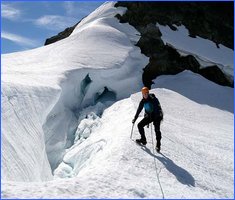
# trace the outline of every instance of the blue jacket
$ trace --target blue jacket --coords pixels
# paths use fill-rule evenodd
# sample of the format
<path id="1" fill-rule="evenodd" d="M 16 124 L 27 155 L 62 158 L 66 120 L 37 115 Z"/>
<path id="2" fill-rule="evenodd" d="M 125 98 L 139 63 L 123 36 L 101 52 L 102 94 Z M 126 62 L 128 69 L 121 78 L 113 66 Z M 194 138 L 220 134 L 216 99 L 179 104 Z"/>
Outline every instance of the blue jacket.
<path id="1" fill-rule="evenodd" d="M 146 113 L 148 117 L 150 117 L 154 120 L 160 119 L 161 121 L 163 118 L 163 112 L 159 101 L 154 94 L 149 94 L 148 98 L 146 99 L 143 98 L 140 102 L 136 113 L 135 116 L 135 120 L 137 119 L 139 115 L 143 108 L 145 108 L 145 113 Z"/>

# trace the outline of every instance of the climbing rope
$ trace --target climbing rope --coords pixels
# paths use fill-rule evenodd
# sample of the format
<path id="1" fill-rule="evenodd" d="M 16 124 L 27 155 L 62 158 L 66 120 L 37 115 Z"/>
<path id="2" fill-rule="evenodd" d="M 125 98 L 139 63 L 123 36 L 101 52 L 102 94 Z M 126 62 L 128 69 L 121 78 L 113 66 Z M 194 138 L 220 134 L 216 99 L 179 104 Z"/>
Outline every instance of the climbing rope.
<path id="1" fill-rule="evenodd" d="M 161 190 L 163 200 L 164 198 L 165 200 L 165 198 L 162 186 L 160 180 L 159 175 L 161 171 L 161 170 L 160 168 L 159 173 L 157 169 L 156 159 L 157 158 L 153 157 L 154 158 L 154 162 L 157 176 L 158 182 L 159 185 Z M 152 143 L 153 153 L 155 156 L 154 149 L 154 143 L 152 131 L 152 122 L 151 125 L 151 131 Z"/>

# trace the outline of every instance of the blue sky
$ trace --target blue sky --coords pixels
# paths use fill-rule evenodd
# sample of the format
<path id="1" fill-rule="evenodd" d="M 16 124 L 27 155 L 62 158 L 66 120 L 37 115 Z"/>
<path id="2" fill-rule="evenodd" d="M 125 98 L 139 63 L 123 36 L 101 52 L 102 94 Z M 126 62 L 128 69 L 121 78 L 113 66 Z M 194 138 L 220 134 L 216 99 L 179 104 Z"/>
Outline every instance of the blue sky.
<path id="1" fill-rule="evenodd" d="M 98 7 L 104 2 L 102 1 L 76 1 L 41 1 L 33 2 L 27 1 L 23 2 L 19 1 L 6 1 L 1 3 L 1 53 L 7 53 L 31 49 L 36 47 L 43 46 L 46 39 L 47 38 L 55 35 L 62 31 L 66 28 L 72 26 L 78 22 Z"/>

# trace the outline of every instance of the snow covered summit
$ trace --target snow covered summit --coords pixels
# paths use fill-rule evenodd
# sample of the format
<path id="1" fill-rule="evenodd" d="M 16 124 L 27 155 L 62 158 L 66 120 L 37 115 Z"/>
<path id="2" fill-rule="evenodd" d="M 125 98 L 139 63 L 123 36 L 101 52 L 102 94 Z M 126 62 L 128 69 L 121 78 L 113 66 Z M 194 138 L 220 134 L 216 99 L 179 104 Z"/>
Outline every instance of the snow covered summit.
<path id="1" fill-rule="evenodd" d="M 233 177 L 234 167 L 233 153 L 234 149 L 233 140 L 233 89 L 215 84 L 194 73 L 186 71 L 174 76 L 162 76 L 157 79 L 152 91 L 159 99 L 164 111 L 164 120 L 162 124 L 162 154 L 157 154 L 154 150 L 155 141 L 153 128 L 146 129 L 147 143 L 146 149 L 138 146 L 133 140 L 140 137 L 135 124 L 132 140 L 130 139 L 131 123 L 141 97 L 141 93 L 136 93 L 142 86 L 142 68 L 147 65 L 148 60 L 135 45 L 139 38 L 139 34 L 130 24 L 120 24 L 114 15 L 125 12 L 125 8 L 114 8 L 114 2 L 109 2 L 104 4 L 79 23 L 72 34 L 67 38 L 47 46 L 24 52 L 2 55 L 2 194 L 4 198 L 149 198 L 232 198 L 234 194 L 233 187 Z"/>

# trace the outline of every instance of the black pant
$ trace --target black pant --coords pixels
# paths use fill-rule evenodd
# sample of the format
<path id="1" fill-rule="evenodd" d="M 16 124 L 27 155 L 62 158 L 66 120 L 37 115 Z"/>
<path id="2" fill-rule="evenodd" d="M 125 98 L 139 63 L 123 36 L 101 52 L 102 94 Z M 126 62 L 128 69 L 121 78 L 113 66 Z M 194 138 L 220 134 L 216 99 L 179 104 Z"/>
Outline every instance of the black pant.
<path id="1" fill-rule="evenodd" d="M 141 136 L 141 140 L 147 141 L 146 140 L 144 129 L 144 126 L 148 125 L 149 123 L 153 122 L 155 130 L 156 137 L 157 143 L 157 147 L 160 148 L 161 144 L 161 133 L 160 128 L 161 118 L 156 118 L 152 119 L 149 117 L 145 117 L 138 123 L 137 127 L 138 125 L 139 132 Z"/>

